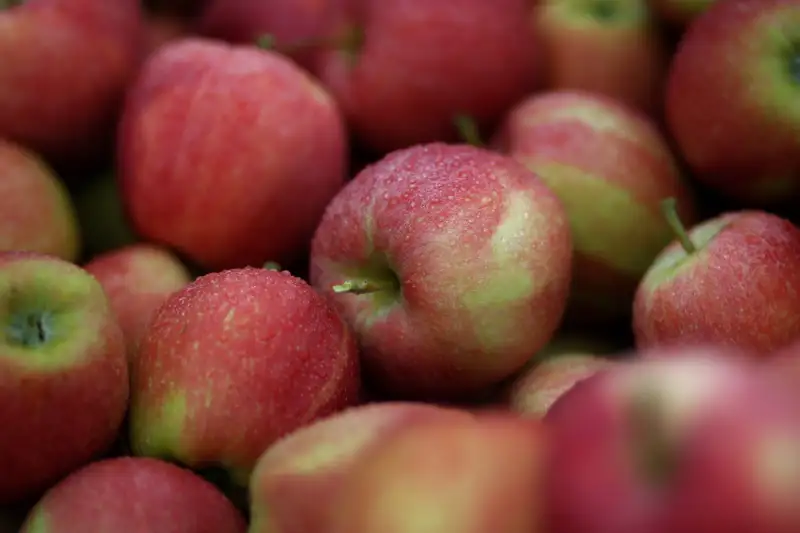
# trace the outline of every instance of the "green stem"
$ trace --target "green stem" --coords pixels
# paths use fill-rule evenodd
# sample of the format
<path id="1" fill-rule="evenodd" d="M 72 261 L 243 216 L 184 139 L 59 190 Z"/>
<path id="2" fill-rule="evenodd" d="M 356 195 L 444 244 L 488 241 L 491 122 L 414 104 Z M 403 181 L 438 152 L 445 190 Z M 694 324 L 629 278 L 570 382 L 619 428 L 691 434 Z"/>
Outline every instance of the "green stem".
<path id="1" fill-rule="evenodd" d="M 367 294 L 383 291 L 389 291 L 396 290 L 396 284 L 390 281 L 368 279 L 363 278 L 347 280 L 339 284 L 332 286 L 333 292 L 338 293 Z"/>
<path id="2" fill-rule="evenodd" d="M 693 254 L 697 250 L 681 220 L 677 212 L 677 203 L 675 198 L 666 198 L 661 203 L 661 210 L 667 222 L 684 250 L 688 254 Z"/>
<path id="3" fill-rule="evenodd" d="M 464 114 L 457 114 L 453 121 L 456 128 L 463 141 L 473 146 L 480 147 L 484 146 L 478 127 L 475 121 L 471 116 Z"/>

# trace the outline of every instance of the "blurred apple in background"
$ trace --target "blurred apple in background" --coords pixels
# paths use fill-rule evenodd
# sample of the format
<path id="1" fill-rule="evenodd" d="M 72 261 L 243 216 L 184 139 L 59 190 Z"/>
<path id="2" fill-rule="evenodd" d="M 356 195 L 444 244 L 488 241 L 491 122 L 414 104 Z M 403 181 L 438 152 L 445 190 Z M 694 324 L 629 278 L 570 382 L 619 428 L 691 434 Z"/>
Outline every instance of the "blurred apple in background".
<path id="1" fill-rule="evenodd" d="M 543 56 L 544 85 L 546 89 L 577 89 L 605 95 L 656 117 L 660 117 L 663 94 L 663 84 L 669 57 L 655 18 L 648 5 L 648 0 L 539 0 L 531 8 L 531 23 L 540 39 Z"/>
<path id="2" fill-rule="evenodd" d="M 107 172 L 81 185 L 73 194 L 74 203 L 76 207 L 85 256 L 89 257 L 135 243 L 139 240 L 131 226 L 131 222 L 123 204 L 115 173 Z"/>
<path id="3" fill-rule="evenodd" d="M 190 22 L 185 18 L 173 14 L 155 13 L 147 13 L 145 18 L 144 31 L 144 39 L 145 55 L 148 56 L 160 49 L 164 44 L 190 35 Z"/>
<path id="4" fill-rule="evenodd" d="M 343 184 L 346 177 L 348 144 L 344 122 L 333 99 L 305 71 L 281 55 L 249 46 L 234 47 L 217 41 L 194 38 L 169 43 L 150 57 L 130 91 L 119 129 L 118 148 L 121 191 L 135 230 L 146 240 L 169 246 L 207 270 L 260 265 L 269 260 L 285 265 L 302 258 L 325 206 Z"/>
<path id="5" fill-rule="evenodd" d="M 659 18 L 670 24 L 680 27 L 686 27 L 696 18 L 707 10 L 716 0 L 651 0 L 650 4 Z"/>
<path id="6" fill-rule="evenodd" d="M 77 261 L 81 248 L 81 238 L 76 211 L 66 188 L 55 173 L 38 155 L 19 145 L 0 139 L 0 251 L 29 251 L 51 255 L 70 261 Z"/>

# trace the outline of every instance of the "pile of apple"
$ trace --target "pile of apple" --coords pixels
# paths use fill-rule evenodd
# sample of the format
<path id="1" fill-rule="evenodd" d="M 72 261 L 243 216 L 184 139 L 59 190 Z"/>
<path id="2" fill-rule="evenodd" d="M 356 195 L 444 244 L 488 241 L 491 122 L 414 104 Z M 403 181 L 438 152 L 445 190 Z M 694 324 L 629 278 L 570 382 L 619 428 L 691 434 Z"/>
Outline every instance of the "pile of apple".
<path id="1" fill-rule="evenodd" d="M 160 0 L 0 0 L 0 533 L 800 533 L 800 168 L 800 0 Z"/>

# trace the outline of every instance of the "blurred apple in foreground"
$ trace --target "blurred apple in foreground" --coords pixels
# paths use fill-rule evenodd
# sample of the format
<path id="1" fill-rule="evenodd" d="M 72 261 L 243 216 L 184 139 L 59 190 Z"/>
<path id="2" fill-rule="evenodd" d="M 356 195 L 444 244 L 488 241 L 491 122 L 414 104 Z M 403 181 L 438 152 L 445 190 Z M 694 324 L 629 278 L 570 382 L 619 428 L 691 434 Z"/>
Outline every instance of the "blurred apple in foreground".
<path id="1" fill-rule="evenodd" d="M 58 177 L 40 157 L 19 145 L 0 139 L 0 251 L 28 251 L 51 255 L 70 261 L 76 261 L 80 252 L 80 237 L 76 212 L 66 189 Z"/>
<path id="2" fill-rule="evenodd" d="M 496 145 L 541 177 L 563 202 L 570 222 L 575 251 L 568 320 L 581 325 L 599 325 L 630 320 L 630 304 L 638 283 L 656 256 L 672 239 L 673 235 L 660 210 L 661 200 L 676 196 L 682 217 L 689 223 L 695 219 L 692 194 L 683 180 L 667 143 L 653 123 L 631 109 L 609 98 L 581 91 L 556 91 L 534 95 L 520 102 L 509 114 L 495 141 Z"/>
<path id="3" fill-rule="evenodd" d="M 548 434 L 545 427 L 534 421 L 506 414 L 484 414 L 471 418 L 433 419 L 401 428 L 358 461 L 342 485 L 333 517 L 325 533 L 416 533 L 422 531 L 473 533 L 529 533 L 541 530 L 542 483 L 548 449 Z"/>
<path id="4" fill-rule="evenodd" d="M 607 96 L 654 116 L 660 116 L 663 85 L 668 62 L 668 56 L 655 18 L 648 6 L 648 0 L 597 0 L 582 2 L 571 0 L 541 0 L 532 6 L 531 23 L 540 39 L 543 52 L 544 82 L 547 89 L 577 89 Z"/>
<path id="5" fill-rule="evenodd" d="M 514 373 L 551 338 L 560 321 L 565 305 L 570 276 L 572 246 L 566 215 L 560 202 L 541 180 L 511 158 L 472 146 L 434 143 L 397 151 L 359 173 L 330 203 L 312 241 L 310 277 L 312 284 L 335 302 L 360 339 L 365 370 L 381 391 L 406 398 L 452 398 L 480 393 Z"/>
<path id="6" fill-rule="evenodd" d="M 74 200 L 84 247 L 84 254 L 90 257 L 100 253 L 116 249 L 137 242 L 138 239 L 131 227 L 131 223 L 123 205 L 116 177 L 113 173 L 107 173 L 96 178 L 83 185 L 74 195 Z"/>
<path id="7" fill-rule="evenodd" d="M 123 338 L 100 284 L 86 272 L 73 264 L 53 257 L 27 253 L 0 253 L 0 320 L 4 333 L 0 341 L 0 472 L 0 505 L 24 500 L 36 496 L 56 481 L 110 447 L 121 424 L 127 405 L 129 388 Z"/>
<path id="8" fill-rule="evenodd" d="M 0 136 L 20 143 L 55 161 L 67 163 L 82 163 L 97 156 L 101 148 L 106 146 L 123 92 L 138 68 L 141 55 L 142 35 L 142 18 L 139 0 L 29 0 L 8 2 L 0 2 L 0 55 L 3 59 L 0 75 Z"/>
<path id="9" fill-rule="evenodd" d="M 682 27 L 687 26 L 696 18 L 706 11 L 717 0 L 651 0 L 650 4 L 659 18 L 671 24 Z"/>
<path id="10" fill-rule="evenodd" d="M 243 533 L 247 530 L 244 519 L 230 501 L 215 487 L 191 471 L 157 459 L 124 457 L 98 461 L 76 471 L 50 489 L 31 511 L 20 533 L 218 533 Z"/>
<path id="11" fill-rule="evenodd" d="M 94 276 L 101 284 L 108 298 L 125 338 L 128 357 L 131 362 L 137 352 L 139 343 L 156 311 L 172 293 L 182 288 L 192 280 L 191 275 L 177 257 L 168 250 L 154 245 L 146 244 L 137 244 L 115 250 L 98 256 L 84 266 L 84 269 Z"/>
<path id="12" fill-rule="evenodd" d="M 345 323 L 323 297 L 302 280 L 284 272 L 249 267 L 205 275 L 170 296 L 157 311 L 142 342 L 132 368 L 132 396 L 130 410 L 130 443 L 135 454 L 171 458 L 194 468 L 224 467 L 235 485 L 245 486 L 258 457 L 276 440 L 302 426 L 356 403 L 359 399 L 359 376 L 356 343 Z"/>
<path id="13" fill-rule="evenodd" d="M 458 2 L 434 2 L 427 0 L 364 0 L 356 2 L 340 2 L 340 9 L 329 30 L 333 42 L 321 56 L 315 72 L 334 94 L 346 115 L 356 137 L 366 148 L 382 153 L 420 143 L 456 140 L 457 132 L 452 119 L 462 113 L 473 117 L 480 126 L 493 126 L 507 109 L 535 87 L 539 64 L 535 39 L 527 23 L 527 0 L 462 0 Z"/>
<path id="14" fill-rule="evenodd" d="M 715 2 L 689 26 L 674 56 L 667 86 L 666 118 L 683 156 L 697 178 L 713 188 L 749 205 L 786 203 L 792 206 L 800 194 L 800 80 L 800 4 L 795 0 L 727 0 Z"/>
<path id="15" fill-rule="evenodd" d="M 775 484 L 776 493 L 762 492 L 764 498 L 747 502 L 740 499 L 752 487 L 769 489 L 751 474 L 769 475 L 769 464 L 757 462 L 763 451 L 749 445 L 767 434 L 747 436 L 750 430 L 760 431 L 761 427 L 749 425 L 755 412 L 786 411 L 792 403 L 767 380 L 759 380 L 755 362 L 739 357 L 739 353 L 721 347 L 700 347 L 665 350 L 658 356 L 616 365 L 575 385 L 554 404 L 544 419 L 552 434 L 550 461 L 547 467 L 544 508 L 547 513 L 546 531 L 562 533 L 644 533 L 735 531 L 789 532 L 783 529 L 718 528 L 721 510 L 742 517 L 754 512 L 769 520 L 780 517 L 782 501 L 797 494 L 794 479 L 786 488 Z M 686 493 L 698 496 L 705 506 L 698 506 L 683 498 Z M 715 423 L 722 434 L 715 436 L 706 432 Z M 672 524 L 692 524 L 690 529 L 666 527 Z M 700 457 L 712 461 L 707 466 L 697 462 Z M 728 452 L 718 448 L 727 439 Z M 732 426 L 720 426 L 721 421 L 732 421 Z M 706 455 L 712 450 L 720 455 L 716 458 Z M 724 463 L 729 472 L 718 471 Z M 707 529 L 695 528 L 705 522 Z M 700 486 L 707 492 L 698 494 Z M 708 473 L 708 479 L 697 478 Z"/>
<path id="16" fill-rule="evenodd" d="M 663 250 L 641 282 L 636 294 L 633 310 L 633 326 L 637 347 L 642 348 L 665 344 L 691 344 L 704 343 L 727 344 L 765 355 L 788 344 L 800 334 L 800 228 L 775 215 L 759 211 L 743 211 L 722 214 L 685 231 L 674 211 L 674 204 L 668 200 L 664 205 L 666 215 L 672 222 L 678 239 Z"/>
<path id="17" fill-rule="evenodd" d="M 249 46 L 232 47 L 220 42 L 194 38 L 170 42 L 149 58 L 129 94 L 120 126 L 118 148 L 122 194 L 135 229 L 147 240 L 172 247 L 209 271 L 242 266 L 259 266 L 269 259 L 286 265 L 303 255 L 326 204 L 345 181 L 348 151 L 345 127 L 334 101 L 307 73 L 281 55 Z"/>
<path id="18" fill-rule="evenodd" d="M 407 427 L 422 423 L 431 423 L 471 417 L 468 412 L 419 403 L 387 402 L 354 407 L 297 430 L 270 447 L 260 458 L 251 477 L 250 485 L 251 503 L 251 522 L 249 533 L 295 533 L 324 532 L 336 508 L 335 503 L 341 487 L 347 480 L 351 471 L 362 458 Z"/>

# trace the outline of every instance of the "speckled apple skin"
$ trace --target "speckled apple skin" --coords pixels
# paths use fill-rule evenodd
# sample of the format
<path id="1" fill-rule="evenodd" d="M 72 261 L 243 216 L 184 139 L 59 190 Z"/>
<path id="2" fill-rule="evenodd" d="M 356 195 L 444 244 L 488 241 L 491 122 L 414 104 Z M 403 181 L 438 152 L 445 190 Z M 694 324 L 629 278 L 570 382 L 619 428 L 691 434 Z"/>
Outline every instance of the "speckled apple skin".
<path id="1" fill-rule="evenodd" d="M 172 295 L 157 312 L 141 344 L 132 372 L 132 395 L 130 413 L 131 445 L 136 454 L 172 458 L 192 467 L 217 466 L 227 468 L 234 481 L 246 486 L 248 477 L 260 454 L 279 438 L 304 425 L 358 402 L 360 382 L 357 348 L 351 332 L 332 306 L 305 282 L 285 272 L 246 267 L 203 276 Z"/>
<path id="2" fill-rule="evenodd" d="M 636 295 L 633 308 L 633 327 L 637 347 L 644 348 L 668 344 L 719 343 L 731 345 L 766 356 L 800 336 L 800 230 L 788 221 L 769 213 L 758 211 L 744 211 L 724 214 L 691 228 L 689 235 L 700 249 L 690 258 L 676 241 L 662 252 L 642 281 Z"/>
<path id="3" fill-rule="evenodd" d="M 310 279 L 316 288 L 331 297 L 359 337 L 365 370 L 383 391 L 405 397 L 453 397 L 480 392 L 521 368 L 552 336 L 563 315 L 571 276 L 572 241 L 563 205 L 539 178 L 509 157 L 471 146 L 436 143 L 396 151 L 358 174 L 330 203 L 315 235 L 311 251 Z M 377 259 L 394 271 L 401 286 L 401 298 L 385 304 L 383 295 L 334 293 L 331 287 L 355 276 Z"/>

